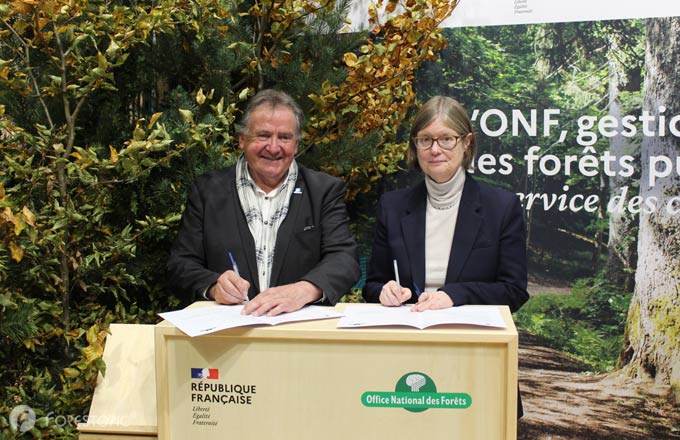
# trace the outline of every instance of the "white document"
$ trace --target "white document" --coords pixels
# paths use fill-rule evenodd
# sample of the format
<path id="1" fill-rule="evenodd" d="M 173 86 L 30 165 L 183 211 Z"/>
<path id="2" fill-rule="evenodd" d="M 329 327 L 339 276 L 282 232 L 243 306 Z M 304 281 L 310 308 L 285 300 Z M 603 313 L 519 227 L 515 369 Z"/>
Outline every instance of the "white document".
<path id="1" fill-rule="evenodd" d="M 421 329 L 432 326 L 448 324 L 465 325 L 472 325 L 489 327 L 506 328 L 505 323 L 499 310 L 495 307 L 460 306 L 437 310 L 431 310 L 420 312 L 412 312 L 410 306 L 394 307 L 388 307 L 377 305 L 347 305 L 344 315 L 339 321 L 337 327 L 342 328 L 377 326 L 390 326 L 399 325 L 415 327 Z"/>
<path id="2" fill-rule="evenodd" d="M 215 306 L 192 308 L 162 313 L 158 315 L 167 320 L 191 337 L 202 335 L 225 329 L 244 326 L 261 325 L 275 325 L 288 322 L 334 318 L 343 316 L 331 308 L 320 306 L 308 306 L 294 312 L 286 313 L 273 317 L 263 316 L 241 315 L 243 305 L 213 305 Z"/>

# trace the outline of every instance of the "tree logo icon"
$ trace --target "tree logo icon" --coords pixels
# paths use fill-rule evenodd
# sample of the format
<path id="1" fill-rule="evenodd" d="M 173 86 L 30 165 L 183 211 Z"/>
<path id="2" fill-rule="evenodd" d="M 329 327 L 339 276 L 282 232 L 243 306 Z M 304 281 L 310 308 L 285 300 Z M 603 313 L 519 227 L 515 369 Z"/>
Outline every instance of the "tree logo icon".
<path id="1" fill-rule="evenodd" d="M 419 372 L 410 372 L 401 377 L 398 381 L 395 388 L 395 392 L 422 393 L 436 393 L 437 391 L 435 383 L 430 377 L 423 373 Z M 411 412 L 421 412 L 426 410 L 426 407 L 409 407 L 405 404 L 404 409 Z"/>
<path id="2" fill-rule="evenodd" d="M 421 387 L 425 385 L 428 382 L 422 374 L 415 373 L 407 376 L 405 380 L 406 384 L 411 387 L 411 392 L 419 392 Z"/>
<path id="3" fill-rule="evenodd" d="M 32 408 L 26 405 L 19 405 L 14 408 L 11 412 L 9 418 L 10 427 L 11 427 L 13 431 L 18 431 L 22 433 L 29 431 L 35 425 L 36 415 Z"/>

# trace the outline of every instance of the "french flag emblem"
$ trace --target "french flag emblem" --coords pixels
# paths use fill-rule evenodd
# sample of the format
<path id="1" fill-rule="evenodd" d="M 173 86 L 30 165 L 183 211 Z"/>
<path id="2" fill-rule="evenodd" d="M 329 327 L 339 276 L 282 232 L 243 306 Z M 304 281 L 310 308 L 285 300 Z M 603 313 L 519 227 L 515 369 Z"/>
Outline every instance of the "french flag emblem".
<path id="1" fill-rule="evenodd" d="M 215 379 L 213 380 L 219 379 L 219 369 L 215 368 L 191 368 L 191 378 L 194 379 Z"/>

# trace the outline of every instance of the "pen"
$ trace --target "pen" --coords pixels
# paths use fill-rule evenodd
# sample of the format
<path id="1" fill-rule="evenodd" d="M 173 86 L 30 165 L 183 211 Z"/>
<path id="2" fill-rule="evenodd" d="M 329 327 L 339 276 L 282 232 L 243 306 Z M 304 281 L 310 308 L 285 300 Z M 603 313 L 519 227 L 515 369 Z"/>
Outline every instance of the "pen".
<path id="1" fill-rule="evenodd" d="M 228 255 L 231 262 L 233 271 L 240 277 L 240 273 L 238 267 L 238 266 L 231 252 L 228 252 Z M 246 293 L 246 295 L 244 299 L 246 301 L 250 301 Z"/>
<path id="2" fill-rule="evenodd" d="M 397 261 L 395 258 L 393 261 L 395 278 L 396 282 L 399 286 L 401 289 L 401 286 L 398 269 Z M 400 307 L 403 307 L 403 303 L 400 303 Z"/>
<path id="3" fill-rule="evenodd" d="M 240 275 L 238 267 L 234 258 L 231 252 L 228 252 L 228 255 L 232 265 L 232 268 L 236 274 L 240 277 Z"/>
<path id="4" fill-rule="evenodd" d="M 414 287 L 416 296 L 419 297 L 422 293 L 422 292 L 419 288 L 417 284 L 414 281 Z"/>
<path id="5" fill-rule="evenodd" d="M 401 286 L 398 269 L 397 260 L 395 259 L 393 260 L 394 268 L 395 279 L 397 283 L 401 288 Z"/>

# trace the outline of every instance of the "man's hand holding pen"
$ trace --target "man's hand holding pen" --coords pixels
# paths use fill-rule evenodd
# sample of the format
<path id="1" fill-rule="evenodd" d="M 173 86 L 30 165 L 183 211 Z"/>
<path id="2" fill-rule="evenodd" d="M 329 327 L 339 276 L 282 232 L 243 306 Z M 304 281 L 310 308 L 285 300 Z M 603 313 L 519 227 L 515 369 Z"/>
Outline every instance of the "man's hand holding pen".
<path id="1" fill-rule="evenodd" d="M 216 283 L 209 290 L 208 295 L 217 302 L 221 304 L 239 304 L 248 299 L 248 291 L 250 287 L 250 283 L 246 280 L 240 277 L 236 271 L 232 270 L 227 270 L 221 274 Z"/>

